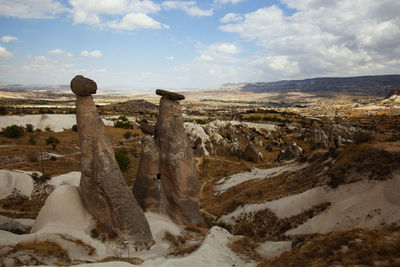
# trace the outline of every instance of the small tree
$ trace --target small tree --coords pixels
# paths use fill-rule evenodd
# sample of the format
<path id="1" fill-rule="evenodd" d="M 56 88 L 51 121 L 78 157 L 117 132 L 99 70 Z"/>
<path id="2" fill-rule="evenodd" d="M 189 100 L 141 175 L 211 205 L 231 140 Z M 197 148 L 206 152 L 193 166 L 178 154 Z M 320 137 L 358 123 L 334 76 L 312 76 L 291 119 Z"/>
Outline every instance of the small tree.
<path id="1" fill-rule="evenodd" d="M 116 151 L 115 154 L 115 158 L 121 170 L 124 171 L 128 169 L 130 164 L 130 160 L 126 153 L 123 151 Z"/>
<path id="2" fill-rule="evenodd" d="M 132 135 L 131 132 L 128 131 L 123 134 L 123 135 L 125 139 L 129 139 L 131 136 Z"/>
<path id="3" fill-rule="evenodd" d="M 26 124 L 26 129 L 28 133 L 29 131 L 29 133 L 33 132 L 33 125 L 31 124 Z"/>
<path id="4" fill-rule="evenodd" d="M 55 150 L 55 149 L 57 145 L 58 144 L 60 143 L 59 139 L 56 138 L 52 136 L 50 136 L 50 137 L 46 139 L 46 143 L 47 145 L 51 145 L 53 150 Z"/>
<path id="5" fill-rule="evenodd" d="M 18 138 L 23 136 L 24 134 L 24 128 L 22 126 L 12 125 L 7 127 L 3 130 L 3 135 L 8 138 Z"/>

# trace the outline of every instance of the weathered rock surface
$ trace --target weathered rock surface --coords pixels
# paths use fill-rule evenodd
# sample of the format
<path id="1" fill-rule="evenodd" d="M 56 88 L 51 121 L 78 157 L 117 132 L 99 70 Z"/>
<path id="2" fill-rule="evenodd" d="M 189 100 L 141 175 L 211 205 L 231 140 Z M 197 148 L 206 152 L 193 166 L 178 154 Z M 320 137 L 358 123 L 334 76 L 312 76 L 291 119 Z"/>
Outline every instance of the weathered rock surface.
<path id="1" fill-rule="evenodd" d="M 160 150 L 160 167 L 161 181 L 165 194 L 167 202 L 167 212 L 171 218 L 180 223 L 200 223 L 202 220 L 199 210 L 199 188 L 196 177 L 195 166 L 195 161 L 192 148 L 189 143 L 183 124 L 182 112 L 181 107 L 178 101 L 171 100 L 171 92 L 164 93 L 160 101 L 160 111 L 156 127 L 156 140 Z"/>
<path id="2" fill-rule="evenodd" d="M 262 153 L 257 150 L 252 142 L 249 142 L 249 143 L 244 152 L 244 158 L 249 161 L 256 163 L 261 162 L 263 159 Z"/>
<path id="3" fill-rule="evenodd" d="M 161 195 L 163 191 L 161 186 L 160 175 L 160 158 L 159 149 L 153 137 L 149 135 L 144 135 L 142 141 L 142 149 L 137 175 L 133 187 L 133 193 L 141 208 L 147 211 L 148 210 L 163 213 L 162 207 L 164 207 L 161 203 L 162 200 L 165 201 L 165 197 L 162 199 Z"/>
<path id="4" fill-rule="evenodd" d="M 81 96 L 82 92 L 79 87 L 81 83 L 71 83 L 77 95 L 76 108 L 76 114 L 81 150 L 81 170 L 82 174 L 80 184 L 82 199 L 89 212 L 102 223 L 110 227 L 123 239 L 145 244 L 149 244 L 153 241 L 149 226 L 143 212 L 126 184 L 123 176 L 115 159 L 114 153 L 110 141 L 106 135 L 103 122 L 96 109 L 92 96 Z M 83 87 L 86 86 L 86 82 L 83 82 Z"/>
<path id="5" fill-rule="evenodd" d="M 164 96 L 171 100 L 182 100 L 186 97 L 178 93 L 174 92 L 172 92 L 160 89 L 157 89 L 156 92 L 157 95 Z"/>
<path id="6" fill-rule="evenodd" d="M 285 150 L 281 151 L 281 153 L 277 156 L 276 161 L 277 162 L 286 161 L 295 159 L 299 158 L 302 154 L 303 153 L 303 149 L 298 145 L 294 142 L 291 142 Z"/>
<path id="7" fill-rule="evenodd" d="M 5 216 L 0 215 L 0 230 L 8 231 L 17 234 L 23 234 L 27 233 L 28 229 L 29 228 L 22 224 L 17 221 L 12 219 Z"/>
<path id="8" fill-rule="evenodd" d="M 96 94 L 97 88 L 97 84 L 92 80 L 85 77 L 81 75 L 77 75 L 71 80 L 70 85 L 71 89 L 74 93 L 75 94 L 79 96 L 88 96 L 92 94 Z"/>

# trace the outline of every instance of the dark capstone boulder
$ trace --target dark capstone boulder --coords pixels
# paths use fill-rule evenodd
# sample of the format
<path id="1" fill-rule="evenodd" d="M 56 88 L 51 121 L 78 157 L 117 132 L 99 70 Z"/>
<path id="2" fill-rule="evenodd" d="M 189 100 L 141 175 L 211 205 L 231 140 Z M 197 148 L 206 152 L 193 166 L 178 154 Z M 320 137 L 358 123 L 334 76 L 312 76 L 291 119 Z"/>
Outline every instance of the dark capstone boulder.
<path id="1" fill-rule="evenodd" d="M 85 77 L 81 75 L 77 75 L 71 80 L 70 85 L 71 89 L 74 93 L 75 95 L 80 96 L 88 96 L 92 94 L 96 94 L 97 88 L 97 84 L 92 80 Z"/>
<path id="2" fill-rule="evenodd" d="M 157 95 L 164 96 L 171 100 L 184 100 L 185 98 L 186 97 L 182 95 L 175 92 L 171 92 L 166 90 L 158 89 L 157 88 L 156 93 Z"/>

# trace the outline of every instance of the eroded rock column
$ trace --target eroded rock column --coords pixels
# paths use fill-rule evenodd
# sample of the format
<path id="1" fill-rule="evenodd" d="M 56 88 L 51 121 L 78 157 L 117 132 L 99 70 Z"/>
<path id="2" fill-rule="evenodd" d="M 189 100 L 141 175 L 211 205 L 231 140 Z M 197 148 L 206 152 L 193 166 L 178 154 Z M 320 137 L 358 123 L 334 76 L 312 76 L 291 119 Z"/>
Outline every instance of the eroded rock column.
<path id="1" fill-rule="evenodd" d="M 105 128 L 103 122 L 96 109 L 95 104 L 91 95 L 96 93 L 97 87 L 95 82 L 80 75 L 71 80 L 71 89 L 75 93 L 77 98 L 76 105 L 76 116 L 81 149 L 81 177 L 80 186 L 82 199 L 86 207 L 91 214 L 102 223 L 112 228 L 118 234 L 120 238 L 145 245 L 150 245 L 153 240 L 149 225 L 141 209 L 127 185 L 116 161 L 111 144 L 105 133 Z"/>
<path id="2" fill-rule="evenodd" d="M 194 155 L 183 126 L 182 110 L 178 101 L 184 99 L 183 95 L 158 89 L 155 94 L 161 95 L 159 115 L 157 120 L 155 138 L 159 147 L 160 155 L 160 178 L 167 202 L 167 212 L 172 219 L 180 223 L 191 223 L 196 224 L 202 221 L 199 209 L 199 188 L 196 176 Z"/>
<path id="3" fill-rule="evenodd" d="M 146 211 L 152 211 L 162 213 L 166 212 L 161 209 L 162 205 L 161 204 L 161 193 L 162 191 L 160 177 L 160 156 L 159 149 L 154 139 L 151 135 L 147 134 L 143 136 L 141 145 L 142 147 L 141 155 L 139 163 L 137 175 L 133 187 L 133 193 L 141 208 Z"/>

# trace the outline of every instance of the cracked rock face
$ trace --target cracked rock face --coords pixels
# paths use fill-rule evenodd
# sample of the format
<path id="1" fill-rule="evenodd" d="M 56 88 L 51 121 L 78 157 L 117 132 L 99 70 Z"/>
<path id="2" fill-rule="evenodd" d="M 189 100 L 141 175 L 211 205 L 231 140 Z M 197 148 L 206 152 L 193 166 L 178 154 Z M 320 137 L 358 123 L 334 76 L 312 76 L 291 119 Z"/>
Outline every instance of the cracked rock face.
<path id="1" fill-rule="evenodd" d="M 82 76 L 76 76 L 71 82 L 71 89 L 77 95 L 76 108 L 76 113 L 81 152 L 81 177 L 80 186 L 82 198 L 84 204 L 90 213 L 97 219 L 104 224 L 110 227 L 122 238 L 136 243 L 140 243 L 147 246 L 151 244 L 153 240 L 149 225 L 142 210 L 139 206 L 132 193 L 125 182 L 124 178 L 115 159 L 114 152 L 109 139 L 105 133 L 104 125 L 101 118 L 97 112 L 92 96 L 86 94 L 92 92 L 95 87 L 92 83 L 93 81 Z"/>
<path id="2" fill-rule="evenodd" d="M 167 202 L 167 212 L 172 219 L 180 223 L 191 223 L 196 224 L 202 221 L 199 209 L 199 188 L 195 171 L 195 161 L 192 148 L 189 143 L 183 124 L 182 111 L 179 102 L 171 99 L 171 91 L 168 94 L 164 93 L 160 101 L 160 107 L 159 116 L 157 121 L 155 138 L 160 150 L 160 178 Z"/>
<path id="3" fill-rule="evenodd" d="M 144 135 L 142 141 L 142 150 L 137 175 L 133 187 L 133 193 L 141 208 L 146 211 L 152 211 L 161 213 L 165 213 L 162 209 L 163 205 L 162 205 L 161 201 L 164 200 L 161 195 L 163 191 L 161 187 L 160 174 L 160 158 L 159 149 L 153 137 L 149 135 Z"/>

